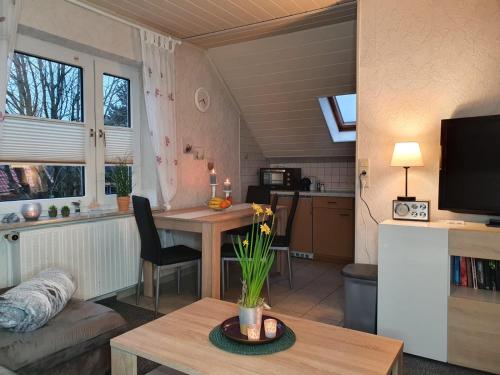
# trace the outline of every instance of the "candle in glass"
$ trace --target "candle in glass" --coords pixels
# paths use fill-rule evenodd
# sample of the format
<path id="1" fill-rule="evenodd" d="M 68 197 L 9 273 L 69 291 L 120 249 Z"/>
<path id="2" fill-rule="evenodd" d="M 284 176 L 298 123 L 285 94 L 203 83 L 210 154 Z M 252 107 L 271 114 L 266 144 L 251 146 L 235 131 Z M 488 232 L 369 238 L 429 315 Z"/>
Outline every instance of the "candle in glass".
<path id="1" fill-rule="evenodd" d="M 256 324 L 248 324 L 247 327 L 247 334 L 248 340 L 255 341 L 260 339 L 260 336 L 261 326 Z"/>
<path id="2" fill-rule="evenodd" d="M 276 337 L 277 325 L 277 320 L 275 319 L 266 319 L 264 320 L 264 324 L 265 334 L 266 338 L 274 338 Z"/>
<path id="3" fill-rule="evenodd" d="M 215 169 L 212 169 L 210 173 L 210 184 L 212 185 L 216 185 L 217 183 L 217 178 L 216 174 Z"/>
<path id="4" fill-rule="evenodd" d="M 231 191 L 231 183 L 229 179 L 230 178 L 226 178 L 226 179 L 223 184 L 224 188 L 222 189 L 225 191 Z"/>

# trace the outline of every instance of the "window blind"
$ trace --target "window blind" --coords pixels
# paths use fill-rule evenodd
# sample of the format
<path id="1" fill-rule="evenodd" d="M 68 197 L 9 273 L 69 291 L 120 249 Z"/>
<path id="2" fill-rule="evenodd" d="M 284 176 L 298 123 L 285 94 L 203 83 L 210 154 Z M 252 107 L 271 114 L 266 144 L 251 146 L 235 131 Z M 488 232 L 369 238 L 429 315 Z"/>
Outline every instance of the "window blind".
<path id="1" fill-rule="evenodd" d="M 0 162 L 17 162 L 55 164 L 85 164 L 85 145 L 87 132 L 84 124 L 70 123 L 52 120 L 48 121 L 37 119 L 36 121 L 25 118 L 19 118 L 7 117 L 4 123 L 0 140 Z"/>
<path id="2" fill-rule="evenodd" d="M 105 129 L 106 135 L 105 164 L 116 164 L 124 161 L 128 164 L 133 164 L 133 129 L 129 128 L 106 126 Z"/>

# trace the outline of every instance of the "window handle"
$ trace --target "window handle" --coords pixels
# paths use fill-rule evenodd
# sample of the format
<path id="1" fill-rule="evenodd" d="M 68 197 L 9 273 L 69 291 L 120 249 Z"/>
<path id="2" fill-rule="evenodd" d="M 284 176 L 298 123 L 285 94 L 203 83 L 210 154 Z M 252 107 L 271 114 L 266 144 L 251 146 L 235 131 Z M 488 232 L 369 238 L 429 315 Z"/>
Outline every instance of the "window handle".
<path id="1" fill-rule="evenodd" d="M 92 127 L 89 132 L 89 136 L 94 139 L 94 146 L 96 146 L 96 142 L 95 131 Z"/>
<path id="2" fill-rule="evenodd" d="M 99 129 L 99 138 L 102 138 L 103 139 L 104 147 L 108 146 L 106 144 L 106 136 L 105 131 L 104 131 L 101 129 Z"/>

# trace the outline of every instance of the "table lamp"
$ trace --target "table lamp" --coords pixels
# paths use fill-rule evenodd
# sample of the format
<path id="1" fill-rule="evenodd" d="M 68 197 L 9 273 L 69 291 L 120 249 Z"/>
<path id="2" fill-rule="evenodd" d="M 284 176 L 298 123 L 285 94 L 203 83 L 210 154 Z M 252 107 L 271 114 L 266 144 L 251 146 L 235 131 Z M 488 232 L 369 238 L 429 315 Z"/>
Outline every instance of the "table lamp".
<path id="1" fill-rule="evenodd" d="M 395 144 L 391 162 L 391 166 L 398 167 L 403 167 L 405 170 L 405 196 L 398 196 L 397 200 L 402 201 L 415 201 L 416 198 L 412 196 L 408 196 L 408 171 L 409 167 L 424 166 L 422 158 L 419 145 L 417 142 L 401 142 Z"/>

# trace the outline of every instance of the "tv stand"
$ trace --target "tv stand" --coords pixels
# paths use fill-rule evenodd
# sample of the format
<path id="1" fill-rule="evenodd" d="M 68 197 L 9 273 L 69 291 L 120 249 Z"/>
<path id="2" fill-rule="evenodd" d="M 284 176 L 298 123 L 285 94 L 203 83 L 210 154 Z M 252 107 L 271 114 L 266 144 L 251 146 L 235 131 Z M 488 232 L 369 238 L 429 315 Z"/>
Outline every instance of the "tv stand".
<path id="1" fill-rule="evenodd" d="M 488 223 L 487 222 L 486 226 L 491 227 L 496 227 L 500 228 L 500 219 L 490 219 Z"/>
<path id="2" fill-rule="evenodd" d="M 419 223 L 388 220 L 379 225 L 378 268 L 378 334 L 403 340 L 405 352 L 437 360 L 467 367 L 500 374 L 500 291 L 496 291 L 457 286 L 451 282 L 450 272 L 451 256 L 457 256 L 480 259 L 500 260 L 500 228 L 490 227 L 484 224 L 467 222 L 461 226 L 439 222 Z"/>

